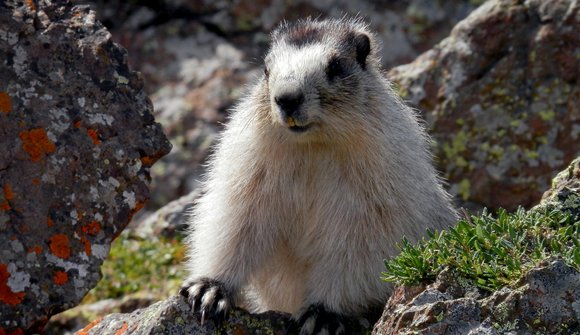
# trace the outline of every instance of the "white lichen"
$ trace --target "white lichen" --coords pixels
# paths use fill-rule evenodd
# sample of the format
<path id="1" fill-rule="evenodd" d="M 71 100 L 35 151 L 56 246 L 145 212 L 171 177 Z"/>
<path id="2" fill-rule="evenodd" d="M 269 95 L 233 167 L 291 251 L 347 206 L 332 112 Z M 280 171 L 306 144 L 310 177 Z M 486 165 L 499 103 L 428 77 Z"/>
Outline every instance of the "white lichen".
<path id="1" fill-rule="evenodd" d="M 106 259 L 106 258 L 108 255 L 110 247 L 109 245 L 95 244 L 93 244 L 92 247 L 92 255 L 102 260 Z"/>
<path id="2" fill-rule="evenodd" d="M 56 266 L 62 268 L 67 272 L 73 269 L 77 271 L 79 275 L 79 278 L 85 278 L 88 274 L 88 264 L 79 264 L 64 260 L 52 254 L 48 253 L 47 252 L 46 257 L 47 262 Z"/>
<path id="3" fill-rule="evenodd" d="M 88 120 L 91 125 L 98 124 L 102 125 L 111 126 L 115 120 L 113 116 L 105 114 L 97 113 L 99 114 L 91 114 L 88 116 Z"/>
<path id="4" fill-rule="evenodd" d="M 8 279 L 7 285 L 10 287 L 11 291 L 16 293 L 25 291 L 30 285 L 30 275 L 24 272 L 18 271 L 17 266 L 13 263 L 9 263 L 7 269 L 10 275 Z"/>
<path id="5" fill-rule="evenodd" d="M 125 203 L 127 203 L 132 210 L 134 207 L 135 209 L 136 205 L 135 193 L 133 192 L 124 191 L 123 194 L 123 198 L 124 196 Z"/>

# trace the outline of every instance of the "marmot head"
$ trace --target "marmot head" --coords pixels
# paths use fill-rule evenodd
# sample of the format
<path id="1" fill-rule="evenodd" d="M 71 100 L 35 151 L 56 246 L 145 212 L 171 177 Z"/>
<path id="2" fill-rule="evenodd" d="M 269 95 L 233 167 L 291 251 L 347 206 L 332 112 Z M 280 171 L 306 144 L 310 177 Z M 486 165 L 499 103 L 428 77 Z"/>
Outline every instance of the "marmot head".
<path id="1" fill-rule="evenodd" d="M 304 142 L 353 129 L 353 118 L 361 119 L 360 115 L 368 102 L 369 86 L 378 84 L 371 79 L 379 75 L 379 62 L 375 55 L 377 47 L 374 36 L 369 32 L 367 26 L 359 19 L 340 19 L 319 21 L 309 19 L 290 24 L 284 23 L 272 32 L 272 45 L 266 57 L 263 80 L 267 90 L 270 118 L 277 131 L 287 133 L 289 137 Z"/>

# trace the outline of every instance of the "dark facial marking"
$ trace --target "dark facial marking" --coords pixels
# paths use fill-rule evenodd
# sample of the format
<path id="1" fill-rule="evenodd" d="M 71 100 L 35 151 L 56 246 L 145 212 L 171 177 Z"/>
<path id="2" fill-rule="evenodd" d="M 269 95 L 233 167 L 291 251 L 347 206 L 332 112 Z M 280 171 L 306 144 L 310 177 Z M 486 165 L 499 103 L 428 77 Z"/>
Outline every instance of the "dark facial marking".
<path id="1" fill-rule="evenodd" d="M 333 57 L 335 58 L 331 58 L 328 64 L 326 69 L 326 73 L 328 78 L 328 80 L 332 80 L 345 74 L 345 71 L 343 66 L 339 58 Z"/>
<path id="2" fill-rule="evenodd" d="M 319 42 L 322 40 L 323 35 L 322 31 L 318 28 L 305 25 L 299 25 L 290 27 L 286 34 L 286 39 L 289 44 L 299 47 Z"/>

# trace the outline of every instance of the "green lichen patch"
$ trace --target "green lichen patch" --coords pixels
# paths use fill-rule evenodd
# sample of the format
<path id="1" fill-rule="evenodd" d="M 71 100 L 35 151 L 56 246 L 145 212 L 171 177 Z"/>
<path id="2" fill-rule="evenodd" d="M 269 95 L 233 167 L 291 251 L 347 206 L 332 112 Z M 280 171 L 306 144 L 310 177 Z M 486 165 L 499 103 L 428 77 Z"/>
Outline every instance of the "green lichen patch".
<path id="1" fill-rule="evenodd" d="M 399 245 L 401 251 L 400 255 L 385 261 L 386 270 L 382 274 L 382 280 L 408 285 L 433 281 L 442 269 L 448 268 L 473 282 L 484 290 L 493 291 L 517 281 L 528 270 L 544 260 L 553 256 L 560 256 L 570 265 L 580 270 L 580 222 L 571 214 L 557 210 L 542 208 L 532 211 L 526 211 L 520 207 L 514 214 L 501 209 L 495 216 L 485 211 L 483 214 L 459 221 L 456 226 L 441 232 L 428 232 L 429 237 L 414 245 L 405 239 Z"/>

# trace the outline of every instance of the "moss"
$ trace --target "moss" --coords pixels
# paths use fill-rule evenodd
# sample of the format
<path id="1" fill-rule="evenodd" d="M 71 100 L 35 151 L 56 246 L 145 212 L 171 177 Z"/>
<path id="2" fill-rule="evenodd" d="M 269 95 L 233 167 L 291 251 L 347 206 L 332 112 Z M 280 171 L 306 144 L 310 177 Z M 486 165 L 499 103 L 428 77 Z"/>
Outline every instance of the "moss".
<path id="1" fill-rule="evenodd" d="M 178 239 L 158 239 L 146 240 L 121 234 L 112 245 L 109 257 L 104 263 L 101 269 L 103 278 L 95 288 L 88 293 L 82 303 L 88 303 L 109 298 L 118 298 L 128 294 L 144 290 L 163 298 L 175 293 L 184 278 L 184 274 L 180 264 L 184 257 L 185 247 Z"/>
<path id="2" fill-rule="evenodd" d="M 466 150 L 467 144 L 469 137 L 467 133 L 463 130 L 460 130 L 453 138 L 450 144 L 447 143 L 443 144 L 443 148 L 446 158 L 453 158 L 462 152 Z"/>
<path id="3" fill-rule="evenodd" d="M 463 200 L 467 200 L 470 196 L 470 194 L 471 184 L 469 179 L 466 178 L 462 180 L 461 181 L 458 186 L 459 186 L 458 193 L 461 197 Z"/>
<path id="4" fill-rule="evenodd" d="M 556 114 L 554 111 L 555 110 L 542 110 L 544 111 L 539 111 L 539 115 L 542 120 L 545 121 L 549 121 L 554 119 Z"/>

